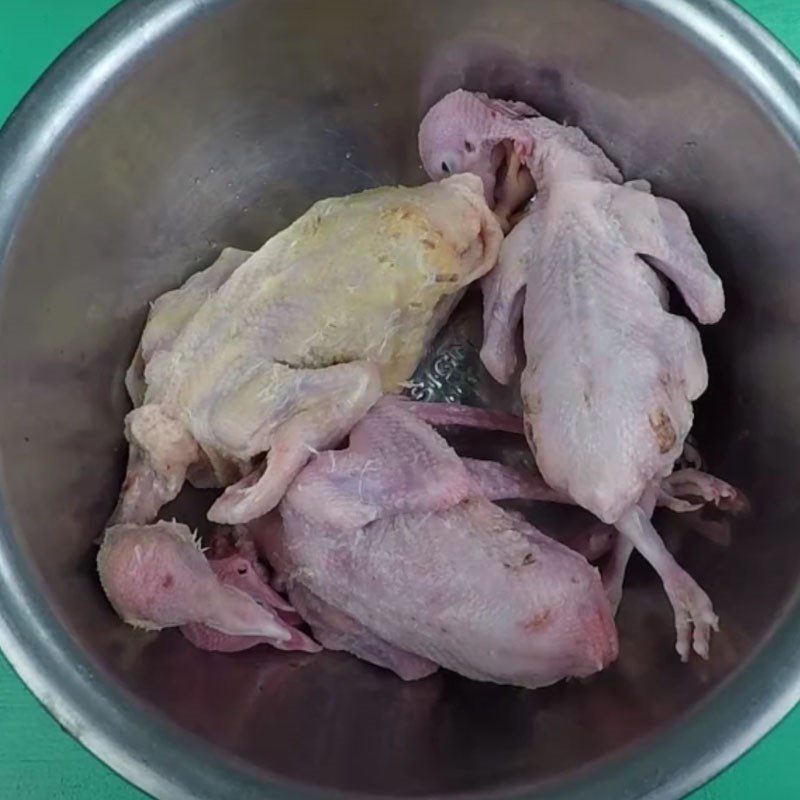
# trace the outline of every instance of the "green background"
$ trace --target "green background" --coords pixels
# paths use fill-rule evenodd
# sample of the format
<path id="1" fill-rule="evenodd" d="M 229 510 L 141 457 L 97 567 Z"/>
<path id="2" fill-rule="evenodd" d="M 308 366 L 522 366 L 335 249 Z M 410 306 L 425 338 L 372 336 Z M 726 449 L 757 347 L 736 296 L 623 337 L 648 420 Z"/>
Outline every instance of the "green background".
<path id="1" fill-rule="evenodd" d="M 24 687 L 0 655 L 0 797 L 21 800 L 73 800 L 98 797 L 107 800 L 132 800 L 145 797 L 110 771 L 61 730 Z M 0 120 L 4 120 L 25 92 L 47 66 L 79 33 L 115 4 L 114 0 L 0 0 Z M 692 796 L 692 800 L 748 800 L 800 798 L 800 707 L 744 758 Z M 800 0 L 747 0 L 740 3 L 780 39 L 796 54 L 800 56 Z"/>

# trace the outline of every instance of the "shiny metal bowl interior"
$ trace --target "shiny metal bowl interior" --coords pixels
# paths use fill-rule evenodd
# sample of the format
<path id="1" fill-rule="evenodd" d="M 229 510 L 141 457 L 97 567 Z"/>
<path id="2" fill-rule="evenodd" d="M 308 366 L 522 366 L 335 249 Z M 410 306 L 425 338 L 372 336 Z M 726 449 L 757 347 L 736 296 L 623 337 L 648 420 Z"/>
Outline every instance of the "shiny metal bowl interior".
<path id="1" fill-rule="evenodd" d="M 601 0 L 393 1 L 140 0 L 123 4 L 75 46 L 26 100 L 0 139 L 0 351 L 2 490 L 0 553 L 0 642 L 21 675 L 67 728 L 119 771 L 161 798 L 237 798 L 345 795 L 597 798 L 675 798 L 737 757 L 800 698 L 799 516 L 800 352 L 800 122 L 798 66 L 744 15 L 719 0 Z M 235 656 L 199 654 L 177 634 L 143 635 L 121 625 L 104 602 L 93 572 L 94 540 L 113 504 L 122 468 L 123 375 L 149 300 L 210 261 L 223 244 L 251 248 L 299 215 L 313 200 L 382 183 L 421 181 L 414 136 L 421 113 L 444 92 L 459 85 L 529 100 L 553 116 L 581 124 L 623 167 L 628 176 L 650 178 L 658 192 L 683 202 L 726 285 L 729 311 L 723 323 L 704 334 L 712 372 L 711 390 L 698 406 L 697 435 L 713 469 L 750 492 L 755 513 L 738 525 L 727 551 L 698 538 L 684 541 L 678 555 L 712 595 L 723 623 L 711 663 L 680 664 L 673 651 L 670 612 L 653 574 L 636 569 L 620 617 L 622 654 L 617 665 L 594 680 L 533 692 L 476 684 L 445 674 L 412 686 L 344 656 L 294 657 L 261 650 Z"/>

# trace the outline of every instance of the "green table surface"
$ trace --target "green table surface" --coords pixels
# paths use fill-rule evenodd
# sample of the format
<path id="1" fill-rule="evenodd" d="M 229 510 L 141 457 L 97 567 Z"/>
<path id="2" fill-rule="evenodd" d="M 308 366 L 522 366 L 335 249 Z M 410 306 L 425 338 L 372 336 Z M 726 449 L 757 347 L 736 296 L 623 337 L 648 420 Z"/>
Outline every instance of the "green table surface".
<path id="1" fill-rule="evenodd" d="M 63 731 L 26 689 L 0 655 L 0 798 L 70 800 L 101 798 L 105 800 L 134 800 L 145 796 L 109 770 Z M 115 4 L 115 0 L 0 0 L 0 120 L 4 120 L 48 64 L 87 27 Z M 800 798 L 800 706 L 751 752 L 692 796 L 691 800 L 748 800 Z M 800 56 L 800 0 L 743 0 L 741 4 L 796 54 Z"/>

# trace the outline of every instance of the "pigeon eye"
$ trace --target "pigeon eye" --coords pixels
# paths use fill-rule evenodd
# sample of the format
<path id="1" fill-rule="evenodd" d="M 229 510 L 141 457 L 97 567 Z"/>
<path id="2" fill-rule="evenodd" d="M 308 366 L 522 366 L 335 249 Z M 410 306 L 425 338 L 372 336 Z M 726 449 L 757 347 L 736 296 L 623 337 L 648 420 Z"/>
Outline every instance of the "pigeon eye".
<path id="1" fill-rule="evenodd" d="M 464 141 L 464 147 L 466 151 L 466 152 L 471 153 L 475 151 L 475 145 L 471 142 L 467 140 L 468 141 Z"/>
<path id="2" fill-rule="evenodd" d="M 441 168 L 444 173 L 449 174 L 450 172 L 450 168 L 446 161 L 441 162 Z"/>

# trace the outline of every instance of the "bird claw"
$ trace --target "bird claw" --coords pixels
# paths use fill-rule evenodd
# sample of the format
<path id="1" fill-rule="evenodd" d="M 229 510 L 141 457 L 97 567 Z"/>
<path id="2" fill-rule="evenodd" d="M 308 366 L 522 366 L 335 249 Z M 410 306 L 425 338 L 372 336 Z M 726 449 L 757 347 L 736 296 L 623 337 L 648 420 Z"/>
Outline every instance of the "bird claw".
<path id="1" fill-rule="evenodd" d="M 712 632 L 719 632 L 719 621 L 709 597 L 687 572 L 680 570 L 664 585 L 674 610 L 676 631 L 676 649 L 682 661 L 687 662 L 692 650 L 705 660 L 709 659 L 709 645 Z"/>
<path id="2" fill-rule="evenodd" d="M 721 510 L 736 514 L 746 512 L 749 507 L 749 502 L 743 493 L 728 483 L 712 475 L 693 468 L 679 469 L 663 480 L 660 489 L 659 503 L 679 513 L 696 510 L 704 504 L 711 504 Z M 702 502 L 697 503 L 685 498 L 698 499 Z"/>

